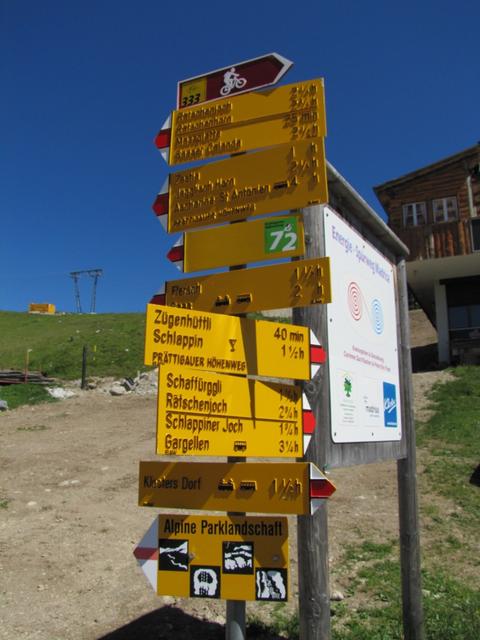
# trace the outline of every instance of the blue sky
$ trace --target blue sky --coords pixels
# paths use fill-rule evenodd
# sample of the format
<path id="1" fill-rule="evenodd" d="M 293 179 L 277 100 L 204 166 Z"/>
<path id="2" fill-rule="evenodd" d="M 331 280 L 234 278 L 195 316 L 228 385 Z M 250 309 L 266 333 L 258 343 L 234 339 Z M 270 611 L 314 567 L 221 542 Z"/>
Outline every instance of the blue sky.
<path id="1" fill-rule="evenodd" d="M 240 3 L 145 0 L 0 0 L 0 310 L 23 311 L 30 302 L 53 302 L 61 312 L 76 309 L 70 271 L 97 268 L 105 270 L 97 289 L 97 312 L 141 311 L 163 281 L 182 277 L 164 256 L 179 236 L 166 234 L 150 208 L 169 170 L 152 142 L 176 100 L 176 81 L 274 51 L 295 62 L 282 83 L 325 77 L 328 136 L 326 142 L 327 158 L 380 214 L 381 210 L 371 187 L 473 145 L 479 140 L 480 68 L 478 46 L 479 2 L 471 0 L 445 1 L 325 1 L 245 0 Z M 91 281 L 87 276 L 80 281 L 83 309 L 90 310 Z"/>

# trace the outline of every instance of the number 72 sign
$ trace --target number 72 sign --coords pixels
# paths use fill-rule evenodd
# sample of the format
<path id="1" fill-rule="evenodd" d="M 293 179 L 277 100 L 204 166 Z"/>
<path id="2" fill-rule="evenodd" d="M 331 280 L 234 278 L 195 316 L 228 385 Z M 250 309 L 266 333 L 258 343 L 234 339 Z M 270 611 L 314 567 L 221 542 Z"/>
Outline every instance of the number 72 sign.
<path id="1" fill-rule="evenodd" d="M 293 216 L 273 220 L 269 222 L 264 223 L 264 232 L 265 254 L 279 253 L 295 251 L 299 248 L 299 238 L 297 230 L 297 217 Z"/>

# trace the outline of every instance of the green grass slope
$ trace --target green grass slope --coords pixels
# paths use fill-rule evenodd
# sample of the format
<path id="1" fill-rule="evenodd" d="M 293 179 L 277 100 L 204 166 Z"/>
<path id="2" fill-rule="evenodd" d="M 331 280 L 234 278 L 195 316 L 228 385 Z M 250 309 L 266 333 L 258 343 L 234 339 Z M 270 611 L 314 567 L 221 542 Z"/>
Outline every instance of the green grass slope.
<path id="1" fill-rule="evenodd" d="M 82 353 L 84 345 L 88 347 L 87 368 L 87 376 L 108 376 L 121 377 L 135 375 L 138 370 L 144 370 L 143 358 L 145 323 L 145 315 L 141 313 L 89 315 L 85 314 L 43 315 L 14 312 L 0 312 L 0 369 L 17 369 L 24 370 L 27 353 L 29 349 L 29 369 L 42 371 L 49 376 L 66 380 L 80 378 L 82 369 Z"/>

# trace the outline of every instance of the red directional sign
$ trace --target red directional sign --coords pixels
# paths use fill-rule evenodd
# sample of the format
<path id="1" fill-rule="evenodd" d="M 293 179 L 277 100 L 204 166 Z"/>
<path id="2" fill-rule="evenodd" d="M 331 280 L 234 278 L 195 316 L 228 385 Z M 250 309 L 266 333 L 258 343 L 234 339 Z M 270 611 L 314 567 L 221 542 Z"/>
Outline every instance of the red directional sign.
<path id="1" fill-rule="evenodd" d="M 178 109 L 249 91 L 276 84 L 290 68 L 293 64 L 291 61 L 276 53 L 271 53 L 263 56 L 238 63 L 198 76 L 178 82 L 177 105 Z"/>

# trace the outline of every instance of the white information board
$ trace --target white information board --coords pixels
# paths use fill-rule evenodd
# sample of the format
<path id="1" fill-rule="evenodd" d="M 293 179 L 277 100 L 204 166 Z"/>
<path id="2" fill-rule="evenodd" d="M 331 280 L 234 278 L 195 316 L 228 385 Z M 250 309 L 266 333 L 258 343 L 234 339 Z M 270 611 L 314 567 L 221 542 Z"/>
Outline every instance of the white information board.
<path id="1" fill-rule="evenodd" d="M 330 378 L 331 438 L 336 443 L 396 441 L 401 439 L 401 423 L 399 381 L 399 371 L 395 295 L 395 278 L 393 265 L 329 207 L 324 208 L 325 254 L 331 259 L 332 302 L 327 305 L 328 331 L 328 362 Z"/>

